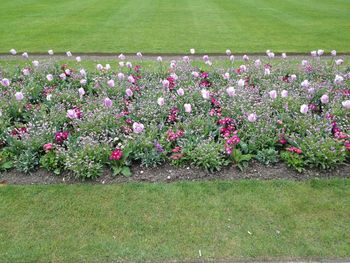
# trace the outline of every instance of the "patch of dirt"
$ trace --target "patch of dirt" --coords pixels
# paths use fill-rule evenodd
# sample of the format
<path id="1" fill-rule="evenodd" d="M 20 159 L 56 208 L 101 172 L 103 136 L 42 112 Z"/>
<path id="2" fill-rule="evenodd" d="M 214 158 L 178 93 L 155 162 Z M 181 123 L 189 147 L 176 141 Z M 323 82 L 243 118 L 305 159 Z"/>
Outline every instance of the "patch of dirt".
<path id="1" fill-rule="evenodd" d="M 133 175 L 131 177 L 117 176 L 114 177 L 109 170 L 105 170 L 102 176 L 98 178 L 89 180 L 83 180 L 75 177 L 71 174 L 67 173 L 59 176 L 49 173 L 43 170 L 39 170 L 31 174 L 25 174 L 15 171 L 11 171 L 0 174 L 0 184 L 16 184 L 20 185 L 33 184 L 75 184 L 79 183 L 94 184 L 114 184 L 130 182 L 146 182 L 150 183 L 161 182 L 172 182 L 185 180 L 188 181 L 213 180 L 237 180 L 246 179 L 263 180 L 284 179 L 297 181 L 301 181 L 316 178 L 350 178 L 350 165 L 344 165 L 330 171 L 308 170 L 303 173 L 299 173 L 289 168 L 285 164 L 281 163 L 274 166 L 265 166 L 253 161 L 248 168 L 242 172 L 233 166 L 227 167 L 218 172 L 210 173 L 195 167 L 174 167 L 169 165 L 165 165 L 154 168 L 146 168 L 135 165 L 132 168 Z"/>

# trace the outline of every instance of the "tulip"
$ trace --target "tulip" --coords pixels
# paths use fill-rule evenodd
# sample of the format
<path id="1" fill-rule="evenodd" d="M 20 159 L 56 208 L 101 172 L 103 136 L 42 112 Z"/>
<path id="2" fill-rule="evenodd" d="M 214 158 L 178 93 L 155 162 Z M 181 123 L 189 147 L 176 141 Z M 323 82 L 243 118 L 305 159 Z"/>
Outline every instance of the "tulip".
<path id="1" fill-rule="evenodd" d="M 294 74 L 293 73 L 290 77 L 291 82 L 292 81 L 295 81 L 297 78 L 298 77 Z"/>
<path id="2" fill-rule="evenodd" d="M 339 59 L 335 61 L 336 65 L 340 65 L 343 64 L 344 60 L 343 62 L 343 59 Z"/>
<path id="3" fill-rule="evenodd" d="M 201 91 L 202 97 L 205 99 L 209 99 L 210 97 L 210 92 L 204 89 L 202 90 Z"/>
<path id="4" fill-rule="evenodd" d="M 112 100 L 107 97 L 107 98 L 104 99 L 104 103 L 103 103 L 105 107 L 110 108 L 111 108 L 113 104 Z"/>
<path id="5" fill-rule="evenodd" d="M 282 98 L 284 98 L 288 97 L 288 91 L 286 90 L 282 90 L 281 95 Z"/>
<path id="6" fill-rule="evenodd" d="M 78 92 L 81 99 L 85 94 L 85 92 L 84 88 L 80 88 L 79 87 Z"/>
<path id="7" fill-rule="evenodd" d="M 192 55 L 195 54 L 195 50 L 196 49 L 192 48 L 191 47 L 190 52 Z"/>
<path id="8" fill-rule="evenodd" d="M 86 85 L 87 81 L 86 79 L 81 79 L 80 82 L 81 85 Z"/>
<path id="9" fill-rule="evenodd" d="M 53 75 L 52 74 L 48 74 L 46 77 L 49 82 L 51 82 L 53 79 Z"/>
<path id="10" fill-rule="evenodd" d="M 286 59 L 287 57 L 286 53 L 282 53 L 282 55 L 281 55 L 283 59 Z"/>
<path id="11" fill-rule="evenodd" d="M 118 63 L 120 67 L 124 67 L 125 65 L 126 64 L 122 61 L 121 61 Z"/>
<path id="12" fill-rule="evenodd" d="M 126 95 L 129 97 L 133 96 L 133 91 L 130 89 L 126 89 Z"/>
<path id="13" fill-rule="evenodd" d="M 342 102 L 342 106 L 346 109 L 350 109 L 350 100 L 347 100 Z"/>
<path id="14" fill-rule="evenodd" d="M 183 58 L 183 62 L 188 63 L 189 63 L 190 60 L 188 56 L 184 56 Z"/>
<path id="15" fill-rule="evenodd" d="M 300 111 L 302 114 L 307 114 L 307 113 L 309 109 L 308 105 L 304 104 L 302 106 L 301 104 Z"/>
<path id="16" fill-rule="evenodd" d="M 240 87 L 244 87 L 245 83 L 246 82 L 242 79 L 241 78 L 238 82 L 238 86 Z"/>
<path id="17" fill-rule="evenodd" d="M 255 60 L 254 64 L 256 68 L 259 68 L 261 65 L 261 61 L 262 60 L 259 59 Z"/>
<path id="18" fill-rule="evenodd" d="M 337 74 L 334 80 L 334 84 L 341 84 L 343 82 L 344 78 L 342 76 L 338 75 Z"/>
<path id="19" fill-rule="evenodd" d="M 269 94 L 270 98 L 274 100 L 275 99 L 277 98 L 277 91 L 275 90 L 273 90 L 269 92 Z"/>
<path id="20" fill-rule="evenodd" d="M 72 53 L 69 51 L 67 51 L 66 54 L 68 57 L 72 57 Z"/>
<path id="21" fill-rule="evenodd" d="M 177 90 L 177 93 L 179 96 L 183 96 L 184 94 L 184 90 L 181 88 Z"/>
<path id="22" fill-rule="evenodd" d="M 234 62 L 235 58 L 234 54 L 233 56 L 232 54 L 229 58 L 231 62 Z"/>
<path id="23" fill-rule="evenodd" d="M 209 66 L 212 66 L 212 62 L 209 60 L 207 60 L 206 62 L 205 60 L 205 64 Z"/>
<path id="24" fill-rule="evenodd" d="M 76 56 L 76 60 L 78 63 L 81 62 L 81 57 L 79 55 L 77 58 Z"/>
<path id="25" fill-rule="evenodd" d="M 224 73 L 223 77 L 225 80 L 229 80 L 230 76 L 231 75 L 227 72 L 225 73 Z"/>
<path id="26" fill-rule="evenodd" d="M 97 64 L 96 67 L 97 70 L 100 71 L 104 68 L 103 67 L 101 64 Z"/>
<path id="27" fill-rule="evenodd" d="M 310 84 L 308 80 L 304 80 L 301 84 L 301 85 L 303 88 L 307 88 L 311 85 Z"/>
<path id="28" fill-rule="evenodd" d="M 47 102 L 48 101 L 51 101 L 52 97 L 52 94 L 48 94 L 46 97 Z"/>
<path id="29" fill-rule="evenodd" d="M 157 99 L 157 103 L 159 106 L 163 106 L 165 103 L 165 102 L 164 98 L 161 97 Z"/>
<path id="30" fill-rule="evenodd" d="M 16 92 L 15 95 L 16 100 L 19 101 L 23 100 L 24 98 L 24 96 L 22 92 Z"/>
<path id="31" fill-rule="evenodd" d="M 39 62 L 37 60 L 33 60 L 35 61 L 32 61 L 32 63 L 34 67 L 38 67 L 39 66 Z"/>
<path id="32" fill-rule="evenodd" d="M 81 69 L 80 72 L 81 76 L 85 77 L 86 75 L 86 71 L 83 69 Z"/>
<path id="33" fill-rule="evenodd" d="M 206 61 L 204 62 L 209 61 L 209 56 L 208 55 L 204 55 L 203 58 L 203 60 Z"/>
<path id="34" fill-rule="evenodd" d="M 106 63 L 105 68 L 107 71 L 111 69 L 111 68 L 110 64 L 107 64 Z"/>
<path id="35" fill-rule="evenodd" d="M 121 60 L 125 60 L 126 58 L 124 54 L 121 54 L 117 57 Z"/>
<path id="36" fill-rule="evenodd" d="M 162 81 L 163 88 L 169 88 L 170 82 L 169 81 L 165 79 L 165 80 Z"/>
<path id="37" fill-rule="evenodd" d="M 12 55 L 16 55 L 17 53 L 18 52 L 14 49 L 11 49 L 10 52 Z"/>
<path id="38" fill-rule="evenodd" d="M 126 67 L 130 69 L 132 68 L 132 63 L 130 62 L 126 62 Z"/>
<path id="39" fill-rule="evenodd" d="M 302 60 L 302 63 L 301 61 L 302 66 L 304 66 L 308 65 L 308 61 L 306 60 Z"/>
<path id="40" fill-rule="evenodd" d="M 29 57 L 27 52 L 24 52 L 22 55 L 23 58 L 28 59 L 28 57 Z"/>
<path id="41" fill-rule="evenodd" d="M 310 53 L 312 57 L 316 57 L 317 55 L 317 51 L 311 51 Z"/>
<path id="42" fill-rule="evenodd" d="M 329 96 L 326 94 L 325 94 L 321 96 L 321 99 L 320 99 L 323 104 L 325 104 L 329 103 Z"/>
<path id="43" fill-rule="evenodd" d="M 117 75 L 119 80 L 121 81 L 124 80 L 125 76 L 123 73 L 118 73 Z"/>
<path id="44" fill-rule="evenodd" d="M 229 97 L 233 97 L 235 95 L 235 91 L 234 87 L 228 87 L 226 90 L 227 93 Z"/>
<path id="45" fill-rule="evenodd" d="M 324 50 L 320 49 L 317 51 L 317 55 L 320 56 L 322 56 L 324 54 Z"/>
<path id="46" fill-rule="evenodd" d="M 144 129 L 144 125 L 141 123 L 136 122 L 134 123 L 133 124 L 133 132 L 137 134 L 140 133 L 142 133 Z"/>
<path id="47" fill-rule="evenodd" d="M 48 144 L 45 144 L 44 143 L 43 148 L 46 153 L 52 150 L 53 148 L 53 144 L 51 143 L 46 143 Z"/>
<path id="48" fill-rule="evenodd" d="M 246 55 L 243 55 L 243 59 L 244 61 L 248 61 L 249 59 L 250 58 Z"/>
<path id="49" fill-rule="evenodd" d="M 162 62 L 162 57 L 160 56 L 158 56 L 157 59 L 158 62 Z"/>
<path id="50" fill-rule="evenodd" d="M 23 75 L 28 76 L 30 75 L 30 70 L 26 68 L 25 67 L 22 71 Z"/>
<path id="51" fill-rule="evenodd" d="M 10 81 L 6 78 L 5 78 L 1 80 L 1 84 L 5 87 L 8 87 L 10 85 Z"/>
<path id="52" fill-rule="evenodd" d="M 265 68 L 264 71 L 264 75 L 270 75 L 271 73 L 270 74 L 270 69 L 269 68 Z"/>
<path id="53" fill-rule="evenodd" d="M 111 88 L 115 87 L 115 83 L 113 79 L 111 79 L 107 81 L 107 85 Z"/>
<path id="54" fill-rule="evenodd" d="M 257 115 L 254 113 L 250 114 L 248 116 L 248 121 L 251 122 L 255 122 L 257 118 Z"/>
<path id="55" fill-rule="evenodd" d="M 139 58 L 142 58 L 142 53 L 141 52 L 137 52 L 136 56 Z"/>
<path id="56" fill-rule="evenodd" d="M 62 73 L 59 75 L 59 76 L 61 80 L 66 80 L 66 74 Z"/>
<path id="57" fill-rule="evenodd" d="M 55 54 L 54 53 L 53 50 L 48 50 L 48 54 L 51 55 Z"/>
<path id="58" fill-rule="evenodd" d="M 194 78 L 198 78 L 199 77 L 199 73 L 195 71 L 194 71 L 191 73 Z"/>
<path id="59" fill-rule="evenodd" d="M 231 55 L 231 50 L 229 49 L 226 50 L 226 55 L 229 56 Z"/>
<path id="60" fill-rule="evenodd" d="M 247 71 L 247 67 L 244 65 L 242 65 L 239 67 L 241 72 L 246 72 Z"/>
<path id="61" fill-rule="evenodd" d="M 134 77 L 130 75 L 129 77 L 128 75 L 128 81 L 131 83 L 135 83 L 135 81 Z"/>
<path id="62" fill-rule="evenodd" d="M 71 109 L 67 111 L 67 116 L 69 119 L 73 119 L 77 118 L 77 115 L 75 110 L 73 109 Z"/>
<path id="63" fill-rule="evenodd" d="M 336 56 L 337 53 L 336 50 L 332 50 L 331 53 L 332 56 Z"/>
<path id="64" fill-rule="evenodd" d="M 185 112 L 187 113 L 191 113 L 192 109 L 191 104 L 184 104 Z"/>
<path id="65" fill-rule="evenodd" d="M 270 52 L 266 55 L 271 59 L 275 57 L 275 54 L 272 52 Z"/>

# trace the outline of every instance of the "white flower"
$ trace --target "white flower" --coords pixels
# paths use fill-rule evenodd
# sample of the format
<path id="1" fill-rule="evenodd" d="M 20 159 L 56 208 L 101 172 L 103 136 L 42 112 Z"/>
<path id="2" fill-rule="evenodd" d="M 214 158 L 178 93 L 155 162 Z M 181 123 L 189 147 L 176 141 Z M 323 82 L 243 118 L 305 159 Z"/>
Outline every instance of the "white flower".
<path id="1" fill-rule="evenodd" d="M 245 83 L 246 82 L 242 79 L 238 80 L 238 86 L 240 87 L 244 87 Z"/>
<path id="2" fill-rule="evenodd" d="M 11 49 L 10 52 L 12 55 L 16 55 L 17 53 L 18 52 L 14 49 Z"/>
<path id="3" fill-rule="evenodd" d="M 308 111 L 309 110 L 308 105 L 305 104 L 301 105 L 300 110 L 300 111 L 302 114 L 306 114 Z"/>
<path id="4" fill-rule="evenodd" d="M 342 106 L 346 109 L 350 109 L 350 100 L 347 100 L 342 102 Z"/>
<path id="5" fill-rule="evenodd" d="M 27 52 L 24 52 L 22 55 L 23 58 L 27 59 L 29 56 Z"/>
<path id="6" fill-rule="evenodd" d="M 286 90 L 282 90 L 281 95 L 282 98 L 284 98 L 288 97 L 288 91 Z"/>
<path id="7" fill-rule="evenodd" d="M 310 84 L 308 80 L 304 80 L 301 84 L 301 85 L 303 88 L 307 88 L 311 85 Z"/>
<path id="8" fill-rule="evenodd" d="M 48 50 L 48 54 L 51 55 L 55 54 L 54 53 L 53 50 Z"/>
<path id="9" fill-rule="evenodd" d="M 324 54 L 324 50 L 320 49 L 317 51 L 317 55 L 320 56 L 322 56 Z"/>
<path id="10" fill-rule="evenodd" d="M 49 82 L 51 82 L 53 79 L 53 75 L 52 74 L 48 74 L 46 77 Z"/>
<path id="11" fill-rule="evenodd" d="M 337 53 L 336 50 L 332 50 L 331 53 L 332 56 L 336 56 Z"/>
<path id="12" fill-rule="evenodd" d="M 32 63 L 34 67 L 38 67 L 39 66 L 39 62 L 37 60 L 33 60 L 35 61 L 32 61 Z"/>
<path id="13" fill-rule="evenodd" d="M 325 104 L 329 103 L 329 96 L 327 94 L 323 94 L 325 95 L 322 95 L 320 99 L 323 104 Z"/>
<path id="14" fill-rule="evenodd" d="M 228 87 L 226 90 L 227 93 L 229 97 L 231 97 L 235 96 L 235 91 L 234 87 Z"/>
<path id="15" fill-rule="evenodd" d="M 254 113 L 250 114 L 249 114 L 247 119 L 248 119 L 249 122 L 255 122 L 257 118 L 257 115 Z"/>
<path id="16" fill-rule="evenodd" d="M 48 94 L 46 97 L 46 99 L 47 101 L 51 101 L 52 99 L 52 94 Z"/>
<path id="17" fill-rule="evenodd" d="M 202 97 L 205 99 L 209 99 L 210 97 L 210 92 L 204 89 L 202 90 L 201 91 Z"/>
<path id="18" fill-rule="evenodd" d="M 190 54 L 193 54 L 191 55 L 195 54 L 195 49 L 193 48 L 190 49 Z"/>
<path id="19" fill-rule="evenodd" d="M 311 51 L 310 53 L 312 57 L 316 57 L 317 55 L 317 51 Z"/>
<path id="20" fill-rule="evenodd" d="M 185 112 L 190 113 L 191 113 L 192 109 L 191 104 L 184 104 Z"/>
<path id="21" fill-rule="evenodd" d="M 126 58 L 124 54 L 121 54 L 117 57 L 121 60 L 125 60 Z"/>
<path id="22" fill-rule="evenodd" d="M 282 55 L 281 55 L 283 59 L 286 59 L 287 57 L 286 53 L 282 53 Z"/>
<path id="23" fill-rule="evenodd" d="M 159 106 L 163 106 L 165 103 L 165 102 L 164 98 L 160 97 L 159 99 L 158 97 L 157 103 Z"/>
<path id="24" fill-rule="evenodd" d="M 334 84 L 341 84 L 343 82 L 344 78 L 342 76 L 338 75 L 337 74 L 334 80 Z"/>
<path id="25" fill-rule="evenodd" d="M 16 92 L 15 95 L 17 101 L 20 101 L 24 99 L 24 96 L 22 92 Z"/>
<path id="26" fill-rule="evenodd" d="M 231 55 L 231 50 L 229 49 L 226 50 L 226 55 L 229 56 Z"/>
<path id="27" fill-rule="evenodd" d="M 72 57 L 72 53 L 69 51 L 67 51 L 66 54 L 68 57 Z"/>
<path id="28" fill-rule="evenodd" d="M 160 56 L 158 56 L 157 59 L 158 62 L 162 62 L 162 57 Z"/>
<path id="29" fill-rule="evenodd" d="M 275 99 L 277 98 L 277 91 L 275 90 L 273 90 L 269 92 L 269 94 L 270 98 L 274 100 Z"/>
<path id="30" fill-rule="evenodd" d="M 76 56 L 76 60 L 78 63 L 81 62 L 81 57 L 79 55 L 77 58 Z"/>

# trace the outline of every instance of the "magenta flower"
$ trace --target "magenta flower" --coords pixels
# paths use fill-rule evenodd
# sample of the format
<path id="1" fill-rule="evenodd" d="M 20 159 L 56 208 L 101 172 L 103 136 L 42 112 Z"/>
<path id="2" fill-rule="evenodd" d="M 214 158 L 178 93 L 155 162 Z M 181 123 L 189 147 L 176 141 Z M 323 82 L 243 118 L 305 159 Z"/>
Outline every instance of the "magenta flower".
<path id="1" fill-rule="evenodd" d="M 112 152 L 109 159 L 112 160 L 116 160 L 116 161 L 121 159 L 123 155 L 123 153 L 121 149 L 119 148 L 117 148 L 113 151 Z"/>

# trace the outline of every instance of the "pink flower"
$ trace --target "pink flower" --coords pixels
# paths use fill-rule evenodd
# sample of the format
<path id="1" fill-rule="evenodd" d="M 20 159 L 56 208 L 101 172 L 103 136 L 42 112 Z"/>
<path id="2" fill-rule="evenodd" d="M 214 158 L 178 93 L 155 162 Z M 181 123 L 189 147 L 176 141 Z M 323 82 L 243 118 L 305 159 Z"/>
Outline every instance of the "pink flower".
<path id="1" fill-rule="evenodd" d="M 137 134 L 140 133 L 142 133 L 144 129 L 144 125 L 142 123 L 134 122 L 133 125 L 133 132 Z"/>
<path id="2" fill-rule="evenodd" d="M 229 80 L 230 76 L 231 75 L 227 72 L 223 74 L 223 77 L 225 80 Z"/>
<path id="3" fill-rule="evenodd" d="M 204 62 L 209 61 L 209 56 L 208 55 L 204 55 L 203 58 L 203 60 L 206 61 Z"/>
<path id="4" fill-rule="evenodd" d="M 185 112 L 190 113 L 191 113 L 192 109 L 191 104 L 184 104 Z"/>
<path id="5" fill-rule="evenodd" d="M 233 55 L 232 54 L 229 58 L 231 62 L 234 62 L 235 60 L 235 56 Z"/>
<path id="6" fill-rule="evenodd" d="M 76 111 L 73 109 L 71 109 L 67 111 L 67 117 L 70 119 L 76 119 L 78 117 Z"/>
<path id="7" fill-rule="evenodd" d="M 201 91 L 202 97 L 205 99 L 209 99 L 210 97 L 210 92 L 204 89 L 202 90 Z"/>
<path id="8" fill-rule="evenodd" d="M 304 80 L 301 84 L 301 85 L 303 88 L 307 88 L 311 85 L 310 84 L 308 80 Z"/>
<path id="9" fill-rule="evenodd" d="M 332 50 L 331 53 L 332 56 L 336 56 L 337 53 L 336 50 Z"/>
<path id="10" fill-rule="evenodd" d="M 229 97 L 231 97 L 235 96 L 235 91 L 234 87 L 228 87 L 226 90 L 227 93 Z"/>
<path id="11" fill-rule="evenodd" d="M 22 92 L 16 92 L 15 95 L 17 101 L 20 101 L 24 99 L 24 96 Z"/>
<path id="12" fill-rule="evenodd" d="M 66 80 L 66 74 L 65 73 L 61 73 L 59 76 L 61 80 Z"/>
<path id="13" fill-rule="evenodd" d="M 77 58 L 76 56 L 76 60 L 79 64 L 81 61 L 81 57 L 79 55 Z"/>
<path id="14" fill-rule="evenodd" d="M 255 60 L 254 64 L 256 68 L 259 68 L 261 65 L 261 61 L 262 60 L 259 59 Z"/>
<path id="15" fill-rule="evenodd" d="M 250 58 L 246 55 L 243 55 L 243 59 L 244 61 L 248 61 L 249 59 Z"/>
<path id="16" fill-rule="evenodd" d="M 277 91 L 275 90 L 273 90 L 269 92 L 269 94 L 270 98 L 274 100 L 275 99 L 277 98 Z"/>
<path id="17" fill-rule="evenodd" d="M 248 121 L 251 122 L 255 122 L 257 118 L 257 115 L 254 113 L 252 113 L 248 115 Z"/>
<path id="18" fill-rule="evenodd" d="M 33 61 L 32 62 L 32 63 L 34 67 L 38 67 L 39 65 L 39 61 L 35 60 Z"/>
<path id="19" fill-rule="evenodd" d="M 130 69 L 132 68 L 132 63 L 130 62 L 126 62 L 126 67 Z"/>
<path id="20" fill-rule="evenodd" d="M 284 98 L 288 97 L 288 91 L 286 90 L 282 90 L 281 95 L 282 98 Z"/>
<path id="21" fill-rule="evenodd" d="M 86 79 L 81 79 L 80 82 L 81 85 L 86 85 L 87 81 Z"/>
<path id="22" fill-rule="evenodd" d="M 188 63 L 189 63 L 190 60 L 188 56 L 184 56 L 183 58 L 183 62 Z"/>
<path id="23" fill-rule="evenodd" d="M 102 64 L 97 64 L 96 67 L 97 70 L 99 71 L 103 70 L 103 68 Z"/>
<path id="24" fill-rule="evenodd" d="M 113 79 L 111 79 L 107 81 L 107 85 L 112 88 L 115 87 L 115 83 Z"/>
<path id="25" fill-rule="evenodd" d="M 142 53 L 141 52 L 137 52 L 136 56 L 139 58 L 142 58 Z"/>
<path id="26" fill-rule="evenodd" d="M 119 148 L 117 148 L 113 151 L 112 152 L 109 159 L 112 160 L 116 160 L 116 161 L 121 159 L 123 155 L 123 153 L 121 149 Z"/>
<path id="27" fill-rule="evenodd" d="M 14 49 L 11 49 L 10 52 L 12 55 L 16 55 L 17 53 L 18 52 Z"/>
<path id="28" fill-rule="evenodd" d="M 85 94 L 85 92 L 84 88 L 80 88 L 79 87 L 78 92 L 81 99 Z"/>
<path id="29" fill-rule="evenodd" d="M 83 69 L 82 69 L 79 71 L 81 76 L 84 77 L 86 76 L 86 71 Z"/>
<path id="30" fill-rule="evenodd" d="M 334 80 L 334 84 L 341 84 L 343 82 L 344 78 L 342 76 L 338 75 L 337 74 Z"/>
<path id="31" fill-rule="evenodd" d="M 10 85 L 10 81 L 6 78 L 4 78 L 1 80 L 1 84 L 5 87 L 8 87 Z"/>
<path id="32" fill-rule="evenodd" d="M 292 81 L 295 81 L 297 78 L 298 77 L 294 74 L 293 73 L 290 77 L 291 82 Z"/>
<path id="33" fill-rule="evenodd" d="M 301 104 L 300 111 L 302 114 L 307 114 L 307 113 L 309 109 L 308 105 L 304 104 L 302 106 Z"/>
<path id="34" fill-rule="evenodd" d="M 130 75 L 129 77 L 128 75 L 128 81 L 131 83 L 135 83 L 135 81 L 134 77 Z"/>
<path id="35" fill-rule="evenodd" d="M 117 75 L 119 80 L 121 81 L 124 80 L 125 76 L 123 73 L 118 73 Z"/>
<path id="36" fill-rule="evenodd" d="M 238 82 L 238 86 L 240 87 L 244 87 L 245 83 L 246 82 L 242 79 L 241 78 Z"/>
<path id="37" fill-rule="evenodd" d="M 329 96 L 326 94 L 325 94 L 321 96 L 321 99 L 320 99 L 323 104 L 325 104 L 329 103 Z"/>
<path id="38" fill-rule="evenodd" d="M 125 60 L 126 58 L 124 54 L 121 54 L 117 57 L 121 60 Z"/>
<path id="39" fill-rule="evenodd" d="M 302 154 L 302 150 L 296 147 L 290 147 L 285 149 L 287 150 L 287 151 L 299 154 Z"/>
<path id="40" fill-rule="evenodd" d="M 129 97 L 133 96 L 133 91 L 130 89 L 126 89 L 126 95 Z"/>
<path id="41" fill-rule="evenodd" d="M 344 60 L 343 62 L 343 59 L 339 59 L 335 61 L 336 65 L 340 65 L 343 64 Z"/>
<path id="42" fill-rule="evenodd" d="M 63 141 L 67 140 L 69 135 L 69 132 L 68 131 L 65 131 L 61 132 L 57 132 L 55 135 L 55 139 L 56 143 L 60 144 L 64 142 Z"/>
<path id="43" fill-rule="evenodd" d="M 191 73 L 194 78 L 198 78 L 199 77 L 199 73 L 195 71 L 194 71 Z"/>
<path id="44" fill-rule="evenodd" d="M 46 153 L 52 150 L 53 148 L 53 144 L 51 143 L 46 143 L 48 144 L 45 144 L 44 143 L 43 148 Z"/>
<path id="45" fill-rule="evenodd" d="M 29 57 L 27 52 L 24 52 L 22 55 L 23 58 L 28 59 L 28 57 Z"/>
<path id="46" fill-rule="evenodd" d="M 166 79 L 162 81 L 162 84 L 164 88 L 169 88 L 169 86 L 170 82 Z"/>
<path id="47" fill-rule="evenodd" d="M 53 75 L 52 74 L 48 74 L 46 77 L 49 82 L 51 82 L 53 79 Z"/>
<path id="48" fill-rule="evenodd" d="M 113 104 L 112 100 L 107 97 L 107 98 L 104 99 L 104 106 L 108 108 L 111 108 Z"/>
<path id="49" fill-rule="evenodd" d="M 181 88 L 177 90 L 177 93 L 179 96 L 183 96 L 184 94 L 184 90 Z"/>
<path id="50" fill-rule="evenodd" d="M 163 106 L 165 103 L 165 102 L 164 98 L 160 97 L 159 99 L 158 97 L 157 103 L 159 106 Z"/>
<path id="51" fill-rule="evenodd" d="M 270 75 L 271 73 L 269 68 L 265 68 L 264 71 L 264 75 Z"/>
<path id="52" fill-rule="evenodd" d="M 324 54 L 324 50 L 320 49 L 317 51 L 317 55 L 320 56 L 322 56 Z"/>
<path id="53" fill-rule="evenodd" d="M 346 109 L 350 109 L 350 100 L 347 100 L 342 102 L 342 106 Z"/>

